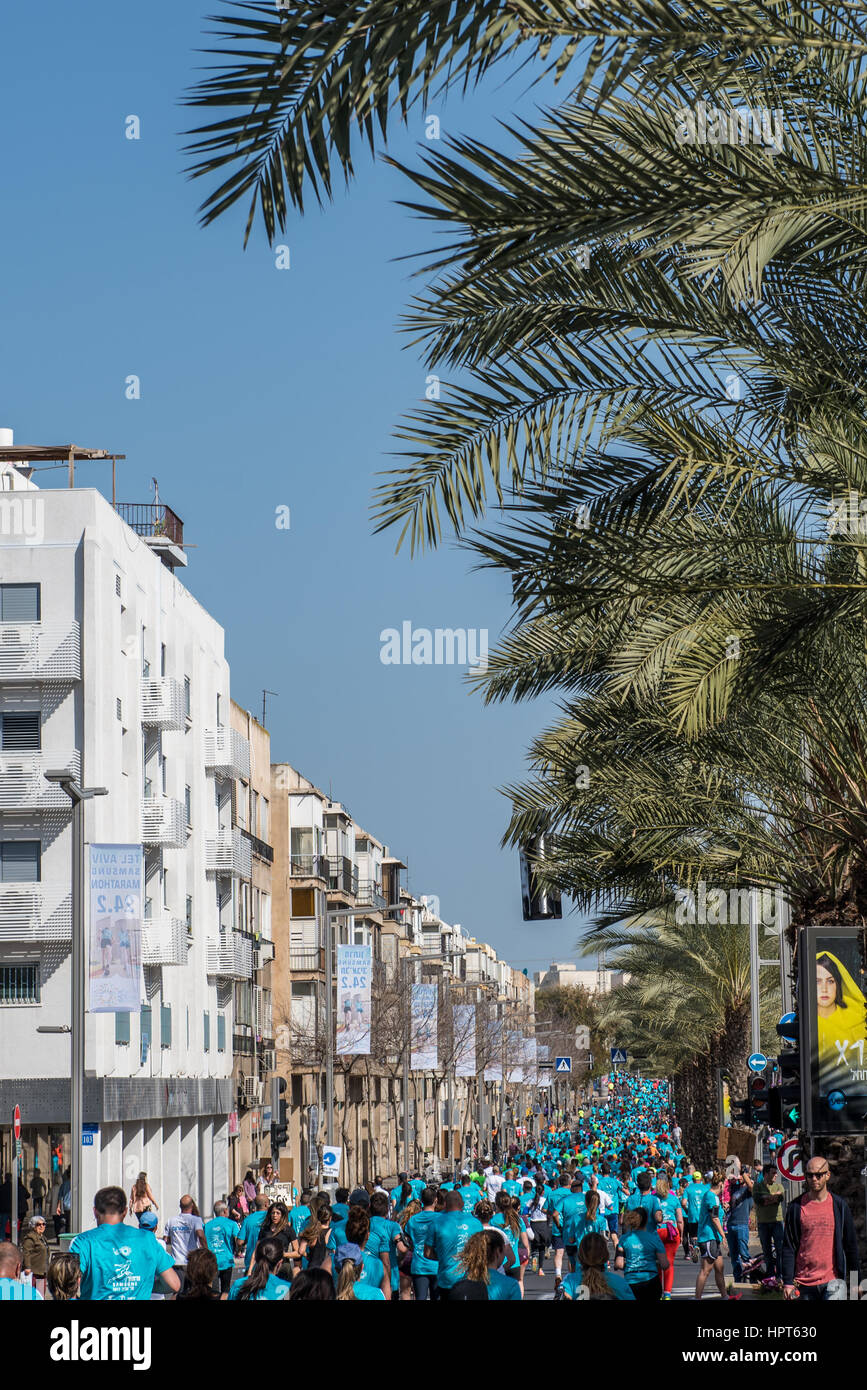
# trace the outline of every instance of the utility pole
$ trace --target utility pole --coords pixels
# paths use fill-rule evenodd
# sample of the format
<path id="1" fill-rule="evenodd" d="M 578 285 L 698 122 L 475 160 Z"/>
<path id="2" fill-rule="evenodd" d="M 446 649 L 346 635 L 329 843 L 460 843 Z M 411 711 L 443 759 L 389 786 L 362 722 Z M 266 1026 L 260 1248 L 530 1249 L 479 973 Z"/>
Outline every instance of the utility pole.
<path id="1" fill-rule="evenodd" d="M 82 1148 L 86 1021 L 85 1013 L 88 957 L 85 926 L 84 889 L 84 802 L 109 793 L 107 788 L 83 788 L 69 772 L 61 770 L 44 773 L 46 780 L 58 783 L 72 802 L 72 925 L 71 974 L 71 1186 L 70 1223 L 74 1232 L 79 1233 L 83 1229 Z M 13 1193 L 13 1202 L 18 1199 Z"/>

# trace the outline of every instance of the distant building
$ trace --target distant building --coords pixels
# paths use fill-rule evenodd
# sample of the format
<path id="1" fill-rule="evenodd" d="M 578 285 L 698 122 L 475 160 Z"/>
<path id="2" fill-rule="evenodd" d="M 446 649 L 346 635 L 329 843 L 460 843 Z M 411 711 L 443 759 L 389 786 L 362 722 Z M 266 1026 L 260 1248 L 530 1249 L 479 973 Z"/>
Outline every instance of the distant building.
<path id="1" fill-rule="evenodd" d="M 593 994 L 605 994 L 627 982 L 629 976 L 621 971 L 614 971 L 602 965 L 596 969 L 581 969 L 572 962 L 552 962 L 547 972 L 534 972 L 534 981 L 536 988 L 541 990 L 559 987 L 572 987 L 581 986 Z"/>

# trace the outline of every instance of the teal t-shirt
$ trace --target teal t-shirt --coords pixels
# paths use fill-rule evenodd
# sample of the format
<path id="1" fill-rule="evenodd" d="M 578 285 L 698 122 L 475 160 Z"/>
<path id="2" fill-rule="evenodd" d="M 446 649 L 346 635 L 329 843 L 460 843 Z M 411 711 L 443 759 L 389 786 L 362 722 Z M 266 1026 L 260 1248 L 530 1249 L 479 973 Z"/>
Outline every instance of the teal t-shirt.
<path id="1" fill-rule="evenodd" d="M 244 1261 L 245 1272 L 249 1273 L 256 1245 L 260 1237 L 262 1227 L 267 1215 L 267 1210 L 261 1210 L 249 1214 L 245 1219 L 242 1225 L 239 1238 L 245 1244 Z"/>
<path id="2" fill-rule="evenodd" d="M 278 1278 L 269 1273 L 266 1286 L 249 1301 L 279 1301 L 288 1298 L 291 1286 L 287 1281 Z M 234 1302 L 238 1299 L 241 1287 L 245 1281 L 239 1280 L 232 1285 L 229 1295 L 229 1300 Z"/>
<path id="3" fill-rule="evenodd" d="M 411 1273 L 417 1275 L 436 1275 L 438 1267 L 437 1262 L 424 1256 L 424 1247 L 433 1245 L 432 1229 L 440 1214 L 433 1211 L 423 1211 L 411 1216 L 405 1229 L 412 1243 L 413 1249 L 411 1264 Z"/>
<path id="4" fill-rule="evenodd" d="M 370 1223 L 371 1235 L 375 1234 L 388 1252 L 390 1261 L 390 1273 L 391 1287 L 393 1291 L 399 1288 L 398 1254 L 396 1247 L 397 1239 L 402 1237 L 402 1229 L 398 1222 L 379 1216 L 373 1216 Z"/>
<path id="5" fill-rule="evenodd" d="M 657 1253 L 665 1255 L 665 1249 L 656 1232 L 650 1232 L 645 1229 L 631 1232 L 621 1239 L 619 1249 L 623 1250 L 625 1256 L 624 1275 L 629 1283 L 640 1283 L 651 1279 L 660 1272 L 656 1257 Z"/>
<path id="6" fill-rule="evenodd" d="M 452 1211 L 441 1214 L 436 1224 L 432 1229 L 433 1239 L 431 1243 L 438 1263 L 438 1283 L 441 1288 L 449 1288 L 466 1276 L 458 1262 L 460 1254 L 470 1237 L 483 1229 L 482 1223 L 470 1214 Z"/>
<path id="7" fill-rule="evenodd" d="M 383 1293 L 380 1287 L 376 1287 L 372 1284 L 365 1283 L 361 1280 L 357 1280 L 353 1288 L 354 1297 L 356 1301 L 386 1301 Z"/>
<path id="8" fill-rule="evenodd" d="M 647 1228 L 651 1230 L 655 1229 L 657 1225 L 656 1214 L 662 1207 L 662 1201 L 652 1192 L 641 1194 L 637 1191 L 626 1200 L 626 1211 L 642 1208 L 647 1212 Z"/>
<path id="9" fill-rule="evenodd" d="M 685 1198 L 687 1221 L 692 1222 L 698 1221 L 703 1195 L 710 1190 L 708 1184 L 691 1182 L 686 1190 Z"/>
<path id="10" fill-rule="evenodd" d="M 572 1234 L 568 1243 L 578 1245 L 587 1234 L 595 1233 L 606 1236 L 608 1231 L 607 1223 L 604 1217 L 597 1215 L 592 1221 L 587 1215 L 586 1210 L 582 1213 L 578 1212 L 571 1226 Z"/>
<path id="11" fill-rule="evenodd" d="M 496 1270 L 489 1270 L 488 1299 L 494 1301 L 521 1301 L 521 1290 L 518 1281 Z"/>
<path id="12" fill-rule="evenodd" d="M 204 1230 L 207 1246 L 216 1257 L 218 1271 L 234 1267 L 234 1240 L 240 1236 L 240 1227 L 233 1221 L 224 1217 L 219 1217 L 205 1223 Z"/>
<path id="13" fill-rule="evenodd" d="M 70 1245 L 70 1252 L 78 1255 L 82 1275 L 80 1296 L 82 1300 L 116 1301 L 121 1300 L 149 1301 L 156 1276 L 174 1267 L 174 1259 L 151 1232 L 121 1223 L 104 1223 L 95 1229 L 77 1235 Z"/>
<path id="14" fill-rule="evenodd" d="M 384 1277 L 384 1268 L 379 1254 L 372 1254 L 369 1248 L 370 1240 L 362 1250 L 362 1269 L 357 1279 L 354 1287 L 357 1295 L 359 1287 L 366 1285 L 380 1290 Z M 336 1261 L 333 1261 L 333 1277 L 336 1288 L 339 1280 L 339 1272 L 336 1265 Z M 346 1242 L 341 1240 L 341 1244 Z"/>
<path id="15" fill-rule="evenodd" d="M 301 1204 L 292 1208 L 289 1213 L 289 1221 L 296 1235 L 300 1233 L 309 1222 L 311 1214 L 311 1210 L 309 1206 L 305 1204 Z"/>
<path id="16" fill-rule="evenodd" d="M 718 1233 L 712 1222 L 713 1216 L 718 1214 L 720 1205 L 719 1198 L 709 1187 L 703 1195 L 699 1211 L 697 1239 L 700 1243 L 719 1239 Z"/>
<path id="17" fill-rule="evenodd" d="M 471 1182 L 469 1184 L 463 1185 L 457 1190 L 463 1199 L 465 1213 L 471 1213 L 476 1205 L 482 1198 L 478 1186 Z"/>
<path id="18" fill-rule="evenodd" d="M 627 1280 L 621 1275 L 605 1269 L 604 1276 L 610 1290 L 617 1301 L 635 1301 L 635 1296 Z M 566 1275 L 563 1280 L 564 1293 L 567 1298 L 576 1301 L 590 1301 L 581 1299 L 580 1291 L 583 1281 L 583 1273 L 580 1269 L 577 1273 Z"/>

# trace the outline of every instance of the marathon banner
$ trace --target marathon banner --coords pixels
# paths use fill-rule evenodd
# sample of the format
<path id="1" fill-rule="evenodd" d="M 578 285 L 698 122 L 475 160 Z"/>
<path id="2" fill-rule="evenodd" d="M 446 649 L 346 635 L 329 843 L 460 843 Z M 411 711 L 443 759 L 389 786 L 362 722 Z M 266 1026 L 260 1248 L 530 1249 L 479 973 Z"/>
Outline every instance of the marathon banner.
<path id="1" fill-rule="evenodd" d="M 369 1055 L 371 1051 L 371 1003 L 372 947 L 368 945 L 339 945 L 337 949 L 337 1014 L 336 1055 Z"/>
<path id="2" fill-rule="evenodd" d="M 459 1004 L 453 1006 L 453 1020 L 455 1044 L 455 1073 L 457 1077 L 474 1077 L 477 1071 L 476 1058 L 476 1010 L 474 1005 Z"/>
<path id="3" fill-rule="evenodd" d="M 416 1071 L 433 1070 L 438 1066 L 438 985 L 429 983 L 412 985 L 411 1028 L 411 1068 Z"/>
<path id="4" fill-rule="evenodd" d="M 91 1012 L 140 1012 L 144 992 L 142 962 L 143 953 L 142 926 L 143 851 L 141 845 L 113 844 L 92 844 L 89 848 L 89 878 L 90 928 L 88 962 L 89 974 L 89 1008 Z"/>
<path id="5" fill-rule="evenodd" d="M 492 1019 L 489 1028 L 489 1059 L 484 1070 L 484 1078 L 485 1082 L 494 1081 L 502 1081 L 503 1075 L 502 1055 L 503 1051 L 503 1025 L 501 1020 Z"/>
<path id="6" fill-rule="evenodd" d="M 525 1041 L 523 1035 L 517 1031 L 511 1031 L 508 1036 L 508 1068 L 506 1078 L 508 1082 L 520 1084 L 524 1082 L 524 1055 Z"/>
<path id="7" fill-rule="evenodd" d="M 533 1037 L 524 1039 L 524 1066 L 525 1070 L 524 1079 L 526 1083 L 534 1086 L 538 1084 L 537 1051 L 537 1040 Z"/>

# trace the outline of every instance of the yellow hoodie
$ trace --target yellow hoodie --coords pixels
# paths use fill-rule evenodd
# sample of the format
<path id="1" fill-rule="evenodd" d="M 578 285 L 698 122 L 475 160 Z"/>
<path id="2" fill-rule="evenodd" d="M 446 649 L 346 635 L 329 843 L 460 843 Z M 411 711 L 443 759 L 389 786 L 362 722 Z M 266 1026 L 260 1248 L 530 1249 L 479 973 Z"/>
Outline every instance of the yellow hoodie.
<path id="1" fill-rule="evenodd" d="M 867 1067 L 867 1018 L 864 995 L 846 967 L 831 951 L 823 950 L 817 954 L 817 960 L 823 955 L 828 957 L 839 971 L 843 987 L 843 1000 L 828 1018 L 818 1017 L 819 1079 L 822 1092 L 852 1080 L 851 1072 Z M 860 1041 L 866 1045 L 861 1048 L 851 1048 Z M 845 1060 L 841 1056 L 845 1044 Z"/>

